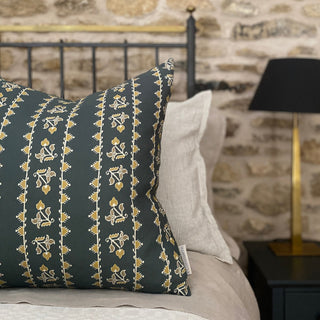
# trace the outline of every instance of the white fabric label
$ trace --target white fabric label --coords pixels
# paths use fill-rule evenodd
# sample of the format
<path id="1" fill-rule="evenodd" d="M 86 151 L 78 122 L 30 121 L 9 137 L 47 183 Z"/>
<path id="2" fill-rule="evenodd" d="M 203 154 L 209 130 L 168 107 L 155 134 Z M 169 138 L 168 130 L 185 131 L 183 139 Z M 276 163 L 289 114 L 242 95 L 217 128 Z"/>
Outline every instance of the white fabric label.
<path id="1" fill-rule="evenodd" d="M 184 264 L 186 269 L 187 275 L 191 275 L 192 273 L 191 267 L 188 256 L 187 251 L 185 243 L 184 245 L 180 245 L 179 248 L 180 253 Z"/>

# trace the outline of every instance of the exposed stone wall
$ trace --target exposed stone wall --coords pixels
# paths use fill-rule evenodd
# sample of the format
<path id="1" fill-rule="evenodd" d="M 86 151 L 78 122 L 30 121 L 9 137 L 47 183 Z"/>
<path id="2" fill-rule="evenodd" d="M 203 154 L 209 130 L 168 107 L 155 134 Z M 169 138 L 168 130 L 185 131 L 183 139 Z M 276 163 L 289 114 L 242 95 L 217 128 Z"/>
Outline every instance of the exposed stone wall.
<path id="1" fill-rule="evenodd" d="M 278 57 L 318 57 L 320 53 L 320 4 L 314 0 L 267 1 L 255 0 L 31 0 L 0 0 L 0 24 L 99 24 L 103 25 L 132 24 L 137 25 L 184 24 L 187 17 L 184 9 L 189 5 L 195 5 L 198 30 L 197 39 L 197 80 L 211 81 L 214 88 L 214 104 L 227 116 L 227 134 L 222 154 L 213 176 L 216 207 L 216 214 L 223 227 L 239 240 L 246 239 L 284 237 L 289 235 L 291 115 L 246 111 L 268 59 Z M 301 115 L 303 210 L 304 236 L 320 239 L 320 126 L 320 117 L 316 115 Z M 131 41 L 139 40 L 150 41 L 154 39 L 166 41 L 182 41 L 183 37 L 176 34 L 169 35 L 103 34 L 37 34 L 2 34 L 2 40 L 19 41 L 25 40 L 56 41 L 60 39 L 98 41 L 122 41 L 127 38 Z M 77 97 L 88 93 L 91 83 L 89 58 L 90 51 L 70 49 L 66 51 L 66 84 L 68 97 Z M 50 53 L 47 49 L 40 49 L 33 52 L 34 78 L 34 87 L 58 94 L 57 84 L 59 79 L 59 52 Z M 99 90 L 122 81 L 122 72 L 119 68 L 123 55 L 121 50 L 112 49 L 97 51 L 98 84 Z M 26 53 L 22 50 L 2 49 L 0 62 L 3 76 L 26 84 Z M 144 70 L 154 63 L 153 52 L 132 50 L 129 54 L 131 74 Z M 184 66 L 182 50 L 173 50 L 170 54 L 161 51 L 161 60 L 171 55 L 176 58 L 178 67 L 176 78 L 175 98 L 182 99 L 186 96 L 182 84 L 186 77 L 181 70 Z"/>

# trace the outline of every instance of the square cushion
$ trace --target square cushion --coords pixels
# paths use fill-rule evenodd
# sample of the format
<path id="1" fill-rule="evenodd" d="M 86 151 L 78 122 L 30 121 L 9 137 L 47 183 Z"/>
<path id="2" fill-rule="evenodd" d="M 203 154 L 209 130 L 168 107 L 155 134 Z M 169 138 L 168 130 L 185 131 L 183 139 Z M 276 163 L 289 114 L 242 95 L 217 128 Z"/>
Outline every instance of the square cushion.
<path id="1" fill-rule="evenodd" d="M 108 90 L 90 95 L 76 102 L 68 101 L 0 79 L 0 280 L 1 286 L 22 287 L 110 288 L 160 293 L 190 294 L 186 272 L 164 211 L 155 196 L 160 162 L 160 142 L 166 107 L 170 94 L 173 77 L 173 61 L 169 60 L 162 65 Z"/>
<path id="2" fill-rule="evenodd" d="M 205 163 L 200 152 L 200 145 L 206 128 L 211 102 L 211 91 L 204 91 L 183 102 L 170 102 L 167 109 L 167 113 L 163 133 L 159 187 L 157 192 L 157 196 L 167 213 L 170 224 L 178 242 L 186 245 L 187 249 L 216 256 L 220 260 L 232 264 L 232 259 L 229 249 L 222 236 L 208 203 L 208 194 Z"/>

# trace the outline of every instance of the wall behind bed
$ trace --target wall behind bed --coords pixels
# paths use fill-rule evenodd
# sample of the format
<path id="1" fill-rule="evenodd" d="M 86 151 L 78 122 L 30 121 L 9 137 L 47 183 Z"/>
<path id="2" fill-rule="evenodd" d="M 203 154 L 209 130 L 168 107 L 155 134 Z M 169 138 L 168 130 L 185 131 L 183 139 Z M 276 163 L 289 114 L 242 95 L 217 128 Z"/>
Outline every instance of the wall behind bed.
<path id="1" fill-rule="evenodd" d="M 0 24 L 94 24 L 109 25 L 124 24 L 143 25 L 184 24 L 187 17 L 184 9 L 189 5 L 194 5 L 198 8 L 194 15 L 198 23 L 196 78 L 214 87 L 214 105 L 226 115 L 228 124 L 225 144 L 213 177 L 216 213 L 223 227 L 238 239 L 288 237 L 288 228 L 290 201 L 290 159 L 291 119 L 289 114 L 250 113 L 246 110 L 268 59 L 279 57 L 320 57 L 320 3 L 314 0 L 267 1 L 253 0 L 114 0 L 0 0 Z M 320 116 L 304 114 L 301 118 L 303 204 L 303 224 L 305 236 L 320 239 Z M 90 84 L 90 52 L 75 53 L 70 48 L 66 55 L 66 70 L 67 96 L 72 97 L 82 96 Z M 34 87 L 58 94 L 58 79 L 59 57 L 41 48 L 35 58 Z M 102 50 L 98 56 L 98 69 L 99 89 L 116 84 L 122 80 L 122 73 L 115 68 L 116 62 L 122 59 L 121 51 L 113 50 L 106 54 Z M 2 75 L 22 83 L 26 81 L 26 73 L 21 72 L 26 63 L 25 52 L 1 49 Z M 129 54 L 131 75 L 153 65 L 153 52 L 133 52 Z M 95 41 L 123 41 L 128 35 L 81 34 L 72 36 L 74 40 Z M 184 72 L 177 71 L 175 99 L 185 99 L 184 87 L 180 85 L 185 79 Z M 34 39 L 34 35 L 4 34 L 2 40 L 18 41 Z M 62 38 L 70 39 L 70 35 L 39 34 L 37 40 L 42 41 L 49 40 L 56 41 Z M 170 41 L 184 40 L 183 36 L 175 34 L 169 35 L 157 35 L 157 40 Z M 183 51 L 172 54 L 178 57 L 178 71 L 184 67 Z M 153 40 L 154 35 L 144 34 L 145 41 Z M 130 35 L 129 40 L 141 39 L 141 35 Z M 160 56 L 166 58 L 168 54 L 164 51 Z M 43 71 L 47 74 L 44 82 Z"/>

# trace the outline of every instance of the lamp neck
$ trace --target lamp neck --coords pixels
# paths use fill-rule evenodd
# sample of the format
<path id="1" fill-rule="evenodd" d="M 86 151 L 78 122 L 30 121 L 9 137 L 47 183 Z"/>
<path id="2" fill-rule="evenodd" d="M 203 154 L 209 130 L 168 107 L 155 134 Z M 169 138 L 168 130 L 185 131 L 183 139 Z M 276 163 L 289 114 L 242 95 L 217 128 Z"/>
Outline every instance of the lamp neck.
<path id="1" fill-rule="evenodd" d="M 300 150 L 299 127 L 299 120 L 298 113 L 293 113 L 293 120 L 292 143 L 292 204 L 291 211 L 292 209 L 291 230 L 292 252 L 295 253 L 302 251 L 302 232 L 301 209 L 301 184 L 300 161 Z"/>
<path id="2" fill-rule="evenodd" d="M 298 128 L 299 126 L 299 114 L 297 113 L 293 113 L 293 128 Z"/>

